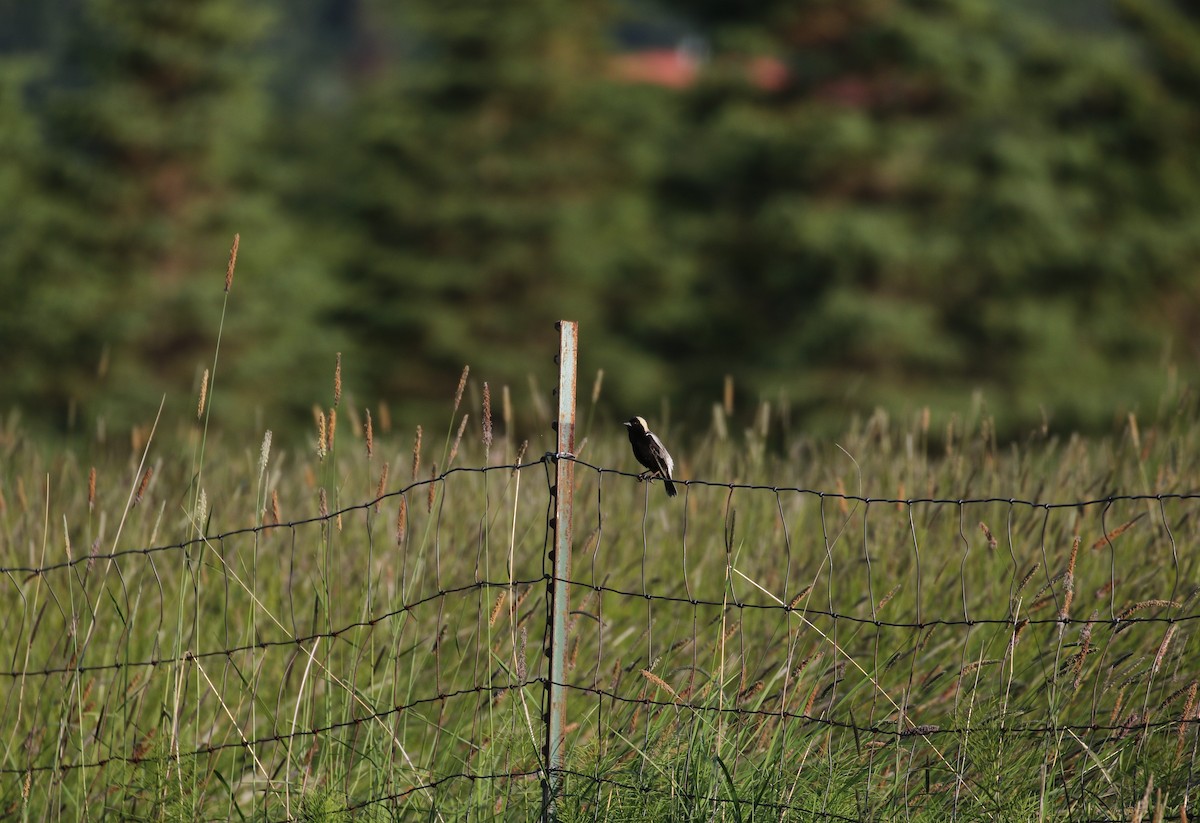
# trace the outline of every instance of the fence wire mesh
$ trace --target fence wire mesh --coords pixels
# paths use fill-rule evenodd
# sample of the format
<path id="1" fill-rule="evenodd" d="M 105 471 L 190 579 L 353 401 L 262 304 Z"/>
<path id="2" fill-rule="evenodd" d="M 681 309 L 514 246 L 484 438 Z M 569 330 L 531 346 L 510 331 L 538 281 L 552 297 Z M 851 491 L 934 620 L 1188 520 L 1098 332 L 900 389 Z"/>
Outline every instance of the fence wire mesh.
<path id="1" fill-rule="evenodd" d="M 568 819 L 603 820 L 637 802 L 650 818 L 703 808 L 719 819 L 882 819 L 925 813 L 966 820 L 1011 813 L 994 780 L 1024 761 L 1033 783 L 1053 784 L 1076 820 L 1126 819 L 1131 793 L 1110 778 L 1106 764 L 1133 756 L 1192 785 L 1197 759 L 1197 494 L 1113 495 L 1071 502 L 1006 499 L 873 498 L 797 488 L 691 481 L 670 501 L 656 482 L 575 459 L 575 531 L 566 655 L 566 762 L 559 813 Z M 8 546 L 0 611 L 10 647 L 0 675 L 4 744 L 0 806 L 6 817 L 34 808 L 53 818 L 80 809 L 133 817 L 161 816 L 173 802 L 196 817 L 293 820 L 350 810 L 369 819 L 531 819 L 543 811 L 547 613 L 554 454 L 540 460 L 444 472 L 344 508 L 323 491 L 295 504 L 314 515 L 280 523 L 267 505 L 254 525 L 165 545 L 148 540 L 139 548 L 63 523 L 63 546 Z M 164 514 L 148 494 L 139 515 L 152 536 Z"/>

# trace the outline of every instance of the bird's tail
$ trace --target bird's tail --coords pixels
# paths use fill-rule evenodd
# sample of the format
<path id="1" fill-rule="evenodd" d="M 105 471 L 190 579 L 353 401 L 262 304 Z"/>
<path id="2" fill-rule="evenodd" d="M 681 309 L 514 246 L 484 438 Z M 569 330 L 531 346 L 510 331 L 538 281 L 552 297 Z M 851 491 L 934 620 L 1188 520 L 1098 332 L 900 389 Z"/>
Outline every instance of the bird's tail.
<path id="1" fill-rule="evenodd" d="M 674 497 L 677 495 L 677 491 L 673 482 L 669 478 L 664 478 L 664 483 L 666 492 L 669 497 Z"/>

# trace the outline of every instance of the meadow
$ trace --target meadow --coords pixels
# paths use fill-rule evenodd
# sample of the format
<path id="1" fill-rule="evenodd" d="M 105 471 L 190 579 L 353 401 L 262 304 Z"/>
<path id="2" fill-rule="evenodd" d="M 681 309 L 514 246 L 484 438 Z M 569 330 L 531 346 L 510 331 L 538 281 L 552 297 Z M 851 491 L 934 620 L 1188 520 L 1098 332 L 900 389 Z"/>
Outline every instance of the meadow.
<path id="1" fill-rule="evenodd" d="M 708 431 L 655 425 L 676 453 L 681 495 L 669 500 L 657 482 L 639 482 L 619 418 L 604 406 L 600 382 L 580 403 L 568 661 L 567 758 L 553 812 L 561 821 L 762 820 L 1188 820 L 1197 764 L 1197 599 L 1198 407 L 1186 390 L 1164 398 L 1161 412 L 1119 420 L 1108 437 L 1086 438 L 1037 429 L 1017 443 L 997 443 L 985 409 L 851 419 L 837 441 L 815 441 L 790 427 L 788 409 L 763 403 L 743 428 L 729 398 L 716 398 Z M 465 375 L 438 431 L 391 431 L 385 409 L 355 409 L 339 386 L 315 409 L 312 434 L 237 442 L 209 427 L 206 398 L 186 420 L 147 419 L 68 446 L 47 446 L 11 416 L 0 434 L 0 605 L 7 646 L 0 682 L 4 734 L 0 805 L 5 820 L 532 820 L 543 814 L 546 602 L 553 462 L 549 424 L 519 436 L 508 389 L 489 388 Z M 529 417 L 546 415 L 536 396 Z"/>

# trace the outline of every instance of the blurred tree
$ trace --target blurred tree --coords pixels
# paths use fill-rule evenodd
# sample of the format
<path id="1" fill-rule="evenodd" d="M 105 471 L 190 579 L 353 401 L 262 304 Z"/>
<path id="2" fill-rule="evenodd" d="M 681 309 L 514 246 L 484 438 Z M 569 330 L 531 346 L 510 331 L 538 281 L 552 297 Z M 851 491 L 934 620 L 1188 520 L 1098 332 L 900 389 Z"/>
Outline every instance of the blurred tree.
<path id="1" fill-rule="evenodd" d="M 35 147 L 23 138 L 25 180 L 32 183 L 29 199 L 9 228 L 22 242 L 0 271 L 6 293 L 21 296 L 0 309 L 5 344 L 0 351 L 0 367 L 16 376 L 16 395 L 61 419 L 80 406 L 88 416 L 110 412 L 122 421 L 142 418 L 164 392 L 184 408 L 195 402 L 191 391 L 201 367 L 211 360 L 217 330 L 226 253 L 235 230 L 243 234 L 238 283 L 243 302 L 234 301 L 232 345 L 225 351 L 230 375 L 242 369 L 241 407 L 229 397 L 225 409 L 237 413 L 266 398 L 260 376 L 313 348 L 311 331 L 323 298 L 316 272 L 283 251 L 296 248 L 263 181 L 271 160 L 259 153 L 267 109 L 263 70 L 251 54 L 269 22 L 262 5 L 236 0 L 160 3 L 153 0 L 86 0 L 31 94 L 41 143 Z"/>
<path id="2" fill-rule="evenodd" d="M 396 31 L 369 77 L 329 176 L 328 222 L 345 228 L 344 254 L 338 266 L 346 287 L 344 322 L 376 353 L 373 387 L 394 399 L 437 398 L 438 408 L 464 362 L 491 379 L 524 382 L 527 374 L 547 372 L 556 318 L 580 319 L 596 357 L 619 363 L 631 385 L 660 379 L 667 364 L 637 342 L 644 329 L 670 322 L 672 307 L 659 315 L 649 307 L 664 293 L 671 260 L 654 224 L 652 182 L 663 158 L 660 136 L 675 101 L 656 89 L 633 89 L 614 83 L 608 75 L 604 33 L 611 20 L 604 0 L 565 5 L 537 0 L 515 2 L 414 0 L 395 11 L 380 3 L 371 10 L 373 31 Z"/>
<path id="3" fill-rule="evenodd" d="M 1104 423 L 1119 405 L 1154 402 L 1167 375 L 1162 363 L 1170 341 L 1159 316 L 1162 294 L 1177 293 L 1199 248 L 1200 189 L 1182 107 L 1164 98 L 1120 39 L 1068 34 L 983 1 L 937 0 L 921 2 L 680 3 L 716 32 L 716 57 L 705 82 L 691 93 L 666 190 L 678 240 L 694 251 L 709 313 L 680 328 L 692 386 L 712 385 L 711 362 L 701 362 L 702 352 L 722 352 L 722 367 L 746 376 L 761 392 L 785 384 L 811 408 L 919 404 L 985 387 L 993 410 L 1008 421 L 1037 419 L 1043 406 L 1063 425 Z M 789 65 L 789 83 L 776 91 L 747 83 L 744 57 L 756 54 L 778 55 Z"/>

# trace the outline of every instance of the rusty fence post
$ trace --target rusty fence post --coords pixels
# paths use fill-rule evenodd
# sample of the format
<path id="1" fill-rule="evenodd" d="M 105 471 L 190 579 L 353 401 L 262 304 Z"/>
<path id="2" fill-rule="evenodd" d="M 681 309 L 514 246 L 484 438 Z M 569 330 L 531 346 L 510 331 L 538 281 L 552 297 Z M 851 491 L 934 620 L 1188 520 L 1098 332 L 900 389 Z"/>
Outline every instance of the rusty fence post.
<path id="1" fill-rule="evenodd" d="M 549 558 L 552 575 L 548 583 L 548 618 L 545 653 L 549 659 L 549 675 L 546 685 L 546 740 L 544 754 L 546 773 L 543 785 L 543 821 L 554 821 L 557 817 L 556 808 L 564 780 L 566 707 L 566 673 L 567 627 L 569 611 L 569 573 L 571 552 L 576 408 L 578 327 L 576 321 L 562 320 L 555 325 L 561 335 L 558 359 L 559 372 L 557 421 L 554 425 L 557 435 L 553 526 L 554 538 Z"/>

